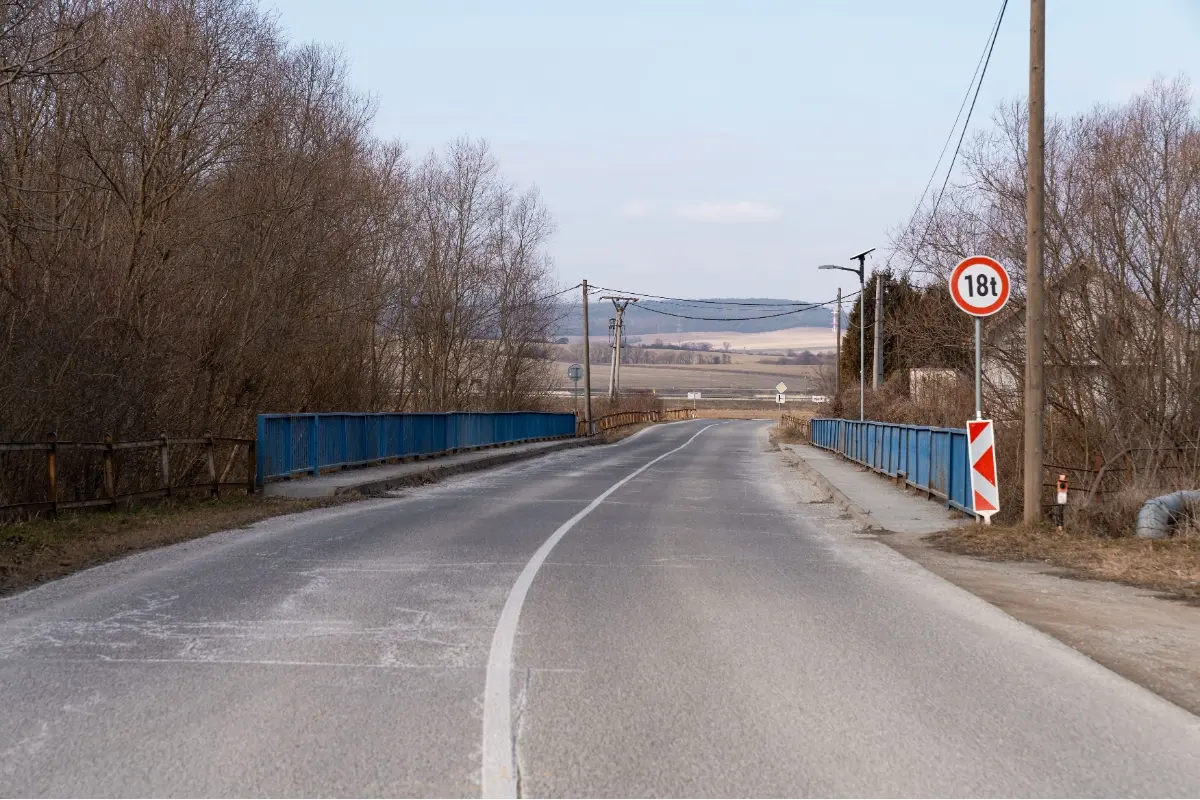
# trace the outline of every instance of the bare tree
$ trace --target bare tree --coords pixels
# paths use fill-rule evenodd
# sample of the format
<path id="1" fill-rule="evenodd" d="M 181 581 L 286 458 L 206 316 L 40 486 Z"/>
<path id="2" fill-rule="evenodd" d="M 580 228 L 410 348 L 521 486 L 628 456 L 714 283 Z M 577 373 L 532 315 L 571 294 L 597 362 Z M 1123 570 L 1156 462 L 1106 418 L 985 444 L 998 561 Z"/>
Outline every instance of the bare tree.
<path id="1" fill-rule="evenodd" d="M 549 383 L 547 342 L 557 315 L 553 266 L 543 250 L 554 226 L 537 192 L 510 186 L 485 143 L 461 140 L 414 163 L 400 143 L 380 142 L 372 133 L 373 103 L 350 88 L 345 60 L 327 47 L 289 47 L 271 17 L 247 0 L 16 0 L 0 5 L 0 192 L 0 439 L 31 439 L 50 429 L 70 438 L 135 437 L 171 432 L 250 434 L 255 414 L 268 411 L 509 409 L 536 406 Z M 0 502 L 35 479 L 17 467 L 0 463 Z"/>

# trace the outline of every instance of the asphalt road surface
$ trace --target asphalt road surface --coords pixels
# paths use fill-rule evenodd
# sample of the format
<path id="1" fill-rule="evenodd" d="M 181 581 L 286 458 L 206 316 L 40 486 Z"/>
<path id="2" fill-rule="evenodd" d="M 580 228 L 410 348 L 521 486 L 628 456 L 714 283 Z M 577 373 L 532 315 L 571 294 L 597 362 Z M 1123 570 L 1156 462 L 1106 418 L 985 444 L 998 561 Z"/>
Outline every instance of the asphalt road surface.
<path id="1" fill-rule="evenodd" d="M 656 427 L 618 445 L 574 450 L 378 500 L 275 520 L 108 564 L 0 602 L 0 790 L 4 795 L 473 796 L 519 792 L 527 796 L 1007 795 L 1200 795 L 1200 720 L 934 576 L 867 536 L 766 450 L 766 423 L 696 421 Z"/>

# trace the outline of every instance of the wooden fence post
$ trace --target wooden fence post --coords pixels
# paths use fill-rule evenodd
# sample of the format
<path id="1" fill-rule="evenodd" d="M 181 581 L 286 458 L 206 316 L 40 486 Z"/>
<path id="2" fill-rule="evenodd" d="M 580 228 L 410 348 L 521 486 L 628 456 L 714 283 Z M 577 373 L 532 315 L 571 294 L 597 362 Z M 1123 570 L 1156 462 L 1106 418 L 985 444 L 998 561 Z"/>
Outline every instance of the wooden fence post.
<path id="1" fill-rule="evenodd" d="M 251 439 L 248 443 L 246 448 L 247 452 L 247 466 L 246 470 L 247 490 L 248 495 L 254 495 L 256 488 L 256 449 L 257 439 Z"/>
<path id="2" fill-rule="evenodd" d="M 105 434 L 104 439 L 105 448 L 103 452 L 103 476 L 105 497 L 109 500 L 111 505 L 115 508 L 115 482 L 113 449 L 113 438 L 111 434 Z"/>
<path id="3" fill-rule="evenodd" d="M 51 504 L 51 517 L 55 517 L 57 513 L 57 459 L 58 439 L 56 431 L 46 434 L 46 439 L 48 444 L 47 457 L 47 491 L 48 499 Z"/>
<path id="4" fill-rule="evenodd" d="M 166 497 L 171 498 L 170 472 L 170 468 L 168 442 L 167 434 L 165 432 L 160 435 L 160 442 L 159 446 L 160 456 L 162 485 L 166 492 Z"/>
<path id="5" fill-rule="evenodd" d="M 211 494 L 213 498 L 219 498 L 219 486 L 215 460 L 215 446 L 213 437 L 210 431 L 205 434 L 206 444 L 206 449 L 207 465 L 211 487 Z"/>

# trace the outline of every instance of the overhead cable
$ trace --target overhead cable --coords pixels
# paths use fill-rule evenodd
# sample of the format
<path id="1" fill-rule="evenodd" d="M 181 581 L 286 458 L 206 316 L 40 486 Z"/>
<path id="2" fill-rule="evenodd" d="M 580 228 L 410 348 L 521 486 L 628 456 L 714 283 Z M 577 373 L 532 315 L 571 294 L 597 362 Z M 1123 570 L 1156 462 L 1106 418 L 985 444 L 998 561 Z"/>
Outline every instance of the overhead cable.
<path id="1" fill-rule="evenodd" d="M 913 256 L 905 272 L 911 272 L 920 254 L 946 190 L 969 125 L 998 36 L 1009 0 L 1002 0 L 1001 6 L 991 30 L 991 32 L 957 115 L 933 170 L 906 229 L 906 233 L 912 226 L 937 173 L 949 143 L 952 139 L 968 97 L 972 99 L 961 129 L 956 147 L 946 171 L 942 186 L 936 198 L 920 240 L 913 252 Z M 896 251 L 893 250 L 885 264 L 885 271 L 889 268 Z"/>
<path id="2" fill-rule="evenodd" d="M 745 317 L 707 317 L 679 314 L 659 309 L 649 306 L 632 306 L 638 310 L 649 312 L 677 318 L 704 321 L 733 322 L 756 320 L 774 318 L 792 315 L 828 306 L 837 302 L 837 299 L 818 303 L 808 304 L 803 307 L 777 313 Z M 854 297 L 860 293 L 856 292 L 841 297 L 843 301 Z"/>
<path id="3" fill-rule="evenodd" d="M 770 302 L 751 302 L 727 300 L 678 298 L 602 287 L 597 287 L 597 291 L 607 291 L 622 295 L 634 296 L 654 300 L 694 304 L 732 306 L 767 307 L 776 308 L 809 305 L 805 303 L 792 301 Z"/>

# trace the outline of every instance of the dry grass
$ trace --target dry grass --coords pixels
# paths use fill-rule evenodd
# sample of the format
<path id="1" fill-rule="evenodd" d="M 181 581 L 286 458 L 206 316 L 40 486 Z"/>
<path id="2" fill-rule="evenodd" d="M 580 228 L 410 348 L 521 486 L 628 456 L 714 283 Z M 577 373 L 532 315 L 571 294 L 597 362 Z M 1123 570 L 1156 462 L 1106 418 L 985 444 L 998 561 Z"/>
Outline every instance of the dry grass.
<path id="1" fill-rule="evenodd" d="M 220 531 L 243 527 L 266 518 L 345 502 L 344 498 L 326 500 L 300 501 L 272 498 L 240 496 L 221 500 L 184 500 L 168 504 L 140 506 L 127 510 L 66 513 L 53 520 L 39 520 L 0 526 L 0 594 L 9 593 L 132 553 L 196 538 Z"/>
<path id="2" fill-rule="evenodd" d="M 815 327 L 798 327 L 754 333 L 732 332 L 703 332 L 648 334 L 638 334 L 643 342 L 650 343 L 660 339 L 667 344 L 680 344 L 686 342 L 708 342 L 716 349 L 728 341 L 732 350 L 808 350 L 812 351 L 832 350 L 837 346 L 833 327 Z"/>
<path id="3" fill-rule="evenodd" d="M 761 409 L 757 408 L 699 408 L 696 412 L 697 418 L 714 419 L 771 419 L 778 420 L 782 413 L 776 408 Z"/>
<path id="4" fill-rule="evenodd" d="M 1153 541 L 1130 536 L 1117 538 L 1099 536 L 1081 528 L 1059 532 L 1052 529 L 1023 526 L 990 526 L 970 525 L 930 536 L 928 540 L 939 549 L 999 561 L 1041 562 L 1065 569 L 1073 577 L 1113 581 L 1157 591 L 1200 606 L 1200 535 L 1193 529 L 1167 540 Z"/>

